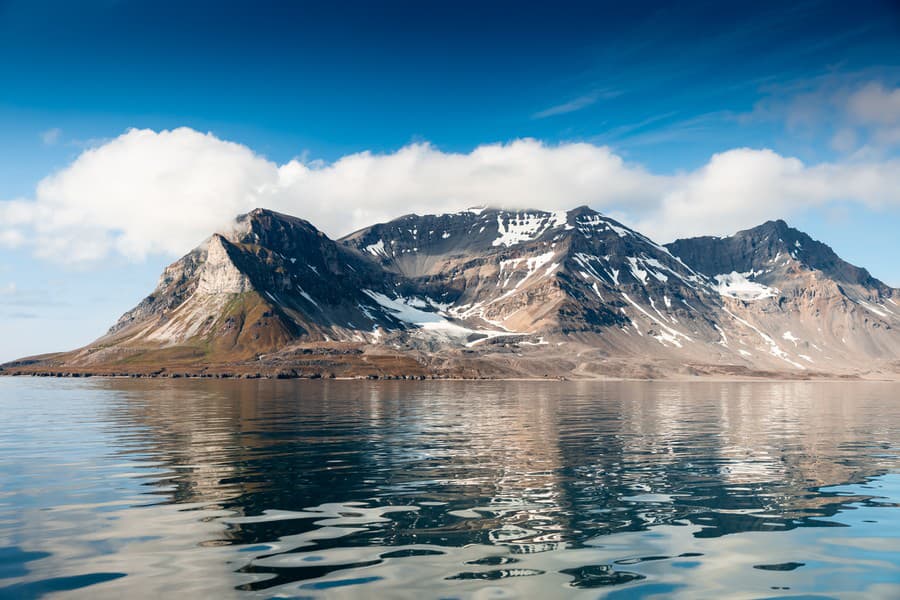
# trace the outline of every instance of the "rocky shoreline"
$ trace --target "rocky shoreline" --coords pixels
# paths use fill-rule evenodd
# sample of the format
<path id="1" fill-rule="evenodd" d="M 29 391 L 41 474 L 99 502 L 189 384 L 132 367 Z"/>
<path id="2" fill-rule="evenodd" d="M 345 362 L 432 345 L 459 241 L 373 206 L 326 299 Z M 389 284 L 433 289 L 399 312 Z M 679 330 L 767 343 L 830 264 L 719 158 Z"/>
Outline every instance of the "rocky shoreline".
<path id="1" fill-rule="evenodd" d="M 68 378 L 194 379 L 241 380 L 265 379 L 270 380 L 362 380 L 445 381 L 449 380 L 488 381 L 516 380 L 529 381 L 586 381 L 609 380 L 672 381 L 696 380 L 759 381 L 858 381 L 873 380 L 900 381 L 900 374 L 882 372 L 860 373 L 848 373 L 755 371 L 733 366 L 693 365 L 682 369 L 651 372 L 612 370 L 608 373 L 547 373 L 542 375 L 502 372 L 479 372 L 470 368 L 439 372 L 422 371 L 414 373 L 395 371 L 371 372 L 355 372 L 335 369 L 309 370 L 282 367 L 263 368 L 253 365 L 237 365 L 230 367 L 206 367 L 197 369 L 167 368 L 132 370 L 95 368 L 85 369 L 47 369 L 45 365 L 30 366 L 0 366 L 0 376 L 15 377 Z"/>

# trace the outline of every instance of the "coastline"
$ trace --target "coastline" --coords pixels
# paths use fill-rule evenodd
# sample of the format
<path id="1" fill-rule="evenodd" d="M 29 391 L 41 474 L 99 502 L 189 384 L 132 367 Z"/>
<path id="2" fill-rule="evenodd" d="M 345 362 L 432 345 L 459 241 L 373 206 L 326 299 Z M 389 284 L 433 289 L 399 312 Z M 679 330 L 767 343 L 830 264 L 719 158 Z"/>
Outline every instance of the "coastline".
<path id="1" fill-rule="evenodd" d="M 582 376 L 512 377 L 478 376 L 470 377 L 439 374 L 423 375 L 403 375 L 383 374 L 351 375 L 293 374 L 281 372 L 172 372 L 150 373 L 117 371 L 113 372 L 95 371 L 10 370 L 0 369 L 0 377 L 26 377 L 72 379 L 170 379 L 261 380 L 354 381 L 476 381 L 482 382 L 505 381 L 532 382 L 666 382 L 679 383 L 702 382 L 714 383 L 753 382 L 812 382 L 829 383 L 852 382 L 874 382 L 891 383 L 900 382 L 900 374 L 883 373 L 831 374 L 772 374 L 724 376 L 720 374 L 698 375 L 672 374 L 658 377 Z"/>
<path id="2" fill-rule="evenodd" d="M 356 353 L 319 349 L 314 353 L 261 356 L 255 359 L 205 360 L 196 356 L 166 356 L 153 352 L 131 357 L 116 356 L 113 360 L 99 360 L 90 353 L 75 351 L 35 355 L 0 364 L 0 376 L 23 376 L 65 378 L 83 378 L 98 377 L 156 379 L 263 379 L 441 381 L 703 381 L 707 382 L 776 381 L 900 381 L 900 362 L 885 361 L 865 370 L 854 364 L 838 371 L 804 369 L 755 368 L 739 364 L 653 359 L 649 357 L 579 356 L 579 360 L 565 360 L 556 354 L 513 355 L 493 352 L 464 355 L 378 352 Z"/>

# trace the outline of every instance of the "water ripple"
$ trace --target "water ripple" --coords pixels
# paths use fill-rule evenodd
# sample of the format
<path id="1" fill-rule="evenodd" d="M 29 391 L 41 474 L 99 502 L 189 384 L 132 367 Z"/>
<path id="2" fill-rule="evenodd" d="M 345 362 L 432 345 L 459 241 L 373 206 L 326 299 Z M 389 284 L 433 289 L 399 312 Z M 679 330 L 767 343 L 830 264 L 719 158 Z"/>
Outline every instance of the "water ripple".
<path id="1" fill-rule="evenodd" d="M 868 598 L 900 598 L 900 386 L 885 383 L 385 382 L 62 380 L 0 378 L 0 597 L 36 598 L 53 592 L 72 597 L 121 597 L 135 594 L 219 597 L 378 597 L 564 597 L 579 596 L 758 597 L 781 593 Z"/>

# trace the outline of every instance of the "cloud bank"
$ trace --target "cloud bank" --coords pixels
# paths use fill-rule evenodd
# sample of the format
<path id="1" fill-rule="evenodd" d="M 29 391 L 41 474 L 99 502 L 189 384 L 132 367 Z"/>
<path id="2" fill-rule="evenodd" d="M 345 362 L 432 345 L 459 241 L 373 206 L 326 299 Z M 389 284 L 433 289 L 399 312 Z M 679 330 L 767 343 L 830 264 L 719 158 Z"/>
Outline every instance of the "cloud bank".
<path id="1" fill-rule="evenodd" d="M 117 254 L 136 261 L 150 254 L 180 255 L 229 222 L 235 215 L 261 206 L 305 218 L 333 237 L 407 213 L 447 212 L 480 205 L 514 208 L 564 209 L 586 204 L 621 219 L 661 241 L 699 234 L 722 235 L 772 219 L 835 202 L 855 202 L 874 208 L 900 206 L 900 160 L 863 161 L 810 164 L 766 150 L 741 148 L 714 155 L 698 170 L 675 174 L 658 174 L 626 161 L 608 147 L 582 143 L 547 144 L 531 139 L 480 146 L 467 153 L 444 152 L 426 143 L 411 144 L 386 155 L 364 152 L 348 155 L 330 163 L 295 159 L 279 166 L 245 146 L 187 128 L 163 131 L 133 130 L 83 153 L 66 168 L 41 180 L 32 198 L 0 201 L 0 245 L 30 248 L 38 256 L 65 263 L 92 262 Z"/>

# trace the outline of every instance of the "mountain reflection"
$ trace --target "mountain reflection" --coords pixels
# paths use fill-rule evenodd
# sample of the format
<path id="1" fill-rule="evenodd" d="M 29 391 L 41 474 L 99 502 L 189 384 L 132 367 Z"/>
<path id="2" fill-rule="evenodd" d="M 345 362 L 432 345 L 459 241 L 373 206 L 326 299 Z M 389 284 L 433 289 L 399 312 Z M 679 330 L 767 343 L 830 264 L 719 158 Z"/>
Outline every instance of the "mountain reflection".
<path id="1" fill-rule="evenodd" d="M 900 409 L 897 384 L 863 383 L 439 382 L 142 380 L 94 379 L 59 382 L 0 381 L 0 452 L 0 560 L 0 597 L 39 597 L 51 590 L 91 597 L 145 595 L 355 596 L 361 593 L 387 597 L 475 597 L 483 593 L 548 597 L 598 592 L 723 597 L 740 581 L 742 589 L 846 590 L 865 573 L 866 597 L 897 597 L 900 556 L 890 532 L 900 530 L 895 503 L 900 499 Z"/>
<path id="2" fill-rule="evenodd" d="M 891 421 L 879 420 L 866 403 L 847 401 L 840 384 L 766 383 L 473 383 L 202 381 L 166 385 L 155 382 L 110 380 L 101 384 L 128 399 L 111 407 L 110 422 L 128 421 L 128 438 L 120 440 L 123 452 L 146 452 L 173 472 L 156 483 L 167 491 L 160 496 L 172 502 L 212 504 L 248 517 L 267 510 L 300 511 L 319 504 L 361 502 L 371 505 L 411 505 L 420 510 L 392 516 L 389 523 L 357 534 L 354 543 L 405 544 L 425 541 L 444 545 L 505 544 L 520 552 L 547 550 L 561 543 L 578 546 L 606 533 L 642 530 L 655 525 L 690 523 L 702 526 L 697 536 L 717 536 L 740 531 L 782 529 L 814 524 L 817 517 L 834 515 L 843 503 L 865 500 L 815 492 L 820 487 L 863 480 L 886 473 L 897 458 L 891 452 Z M 305 520 L 233 526 L 224 535 L 232 543 L 253 543 L 314 528 Z"/>

